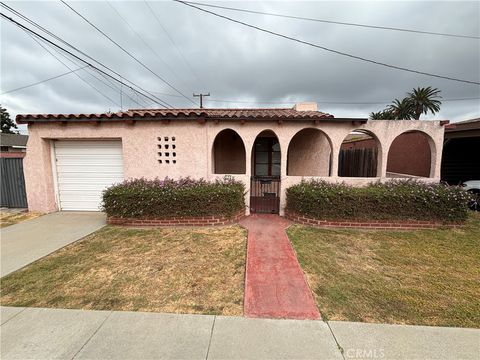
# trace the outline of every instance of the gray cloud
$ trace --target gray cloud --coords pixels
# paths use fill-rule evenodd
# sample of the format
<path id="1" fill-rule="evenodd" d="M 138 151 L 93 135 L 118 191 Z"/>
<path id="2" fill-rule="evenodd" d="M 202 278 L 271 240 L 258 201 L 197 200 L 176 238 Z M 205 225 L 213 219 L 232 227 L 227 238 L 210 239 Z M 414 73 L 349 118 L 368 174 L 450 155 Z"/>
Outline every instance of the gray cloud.
<path id="1" fill-rule="evenodd" d="M 364 63 L 258 32 L 175 3 L 158 1 L 149 3 L 193 69 L 186 64 L 143 2 L 115 2 L 111 3 L 154 50 L 147 48 L 106 2 L 79 2 L 70 4 L 142 61 L 188 96 L 194 91 L 210 91 L 212 99 L 224 99 L 230 102 L 207 102 L 208 107 L 258 107 L 291 106 L 290 101 L 318 101 L 320 109 L 338 116 L 367 117 L 369 112 L 381 109 L 383 105 L 330 104 L 325 102 L 390 102 L 416 86 L 432 86 L 440 88 L 444 98 L 480 97 L 480 87 L 398 71 Z M 227 15 L 250 23 L 331 48 L 391 64 L 454 77 L 480 81 L 480 41 L 367 29 L 278 18 L 218 10 Z M 265 11 L 351 22 L 473 35 L 480 35 L 480 2 L 275 2 L 242 2 L 214 3 Z M 158 93 L 177 94 L 108 41 L 60 2 L 8 2 L 11 6 L 148 90 Z M 100 95 L 74 75 L 74 73 L 38 86 L 1 96 L 0 102 L 14 115 L 18 113 L 102 112 L 118 110 L 118 106 Z M 17 27 L 1 20 L 1 92 L 64 73 L 68 70 Z M 480 115 L 480 100 L 444 102 L 437 119 L 463 120 Z M 84 71 L 77 73 L 120 104 L 120 94 L 91 77 Z M 156 94 L 176 107 L 193 107 L 191 103 L 181 97 Z M 123 95 L 122 108 L 139 106 Z M 245 101 L 279 101 L 280 104 L 246 104 Z M 136 95 L 123 88 L 122 92 L 136 99 Z M 62 58 L 73 68 L 77 66 Z"/>

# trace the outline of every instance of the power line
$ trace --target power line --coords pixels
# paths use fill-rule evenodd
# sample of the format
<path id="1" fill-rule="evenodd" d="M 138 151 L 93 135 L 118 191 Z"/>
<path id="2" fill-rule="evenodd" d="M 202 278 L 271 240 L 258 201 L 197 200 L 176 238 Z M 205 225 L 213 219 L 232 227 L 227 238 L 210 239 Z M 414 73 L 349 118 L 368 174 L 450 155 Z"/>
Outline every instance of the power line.
<path id="1" fill-rule="evenodd" d="M 60 49 L 71 56 L 95 69 L 96 71 L 100 72 L 124 86 L 128 87 L 134 91 L 140 94 L 146 98 L 164 107 L 167 107 L 162 103 L 167 103 L 157 97 L 153 95 L 147 95 L 135 89 L 118 79 L 78 56 L 67 50 L 36 32 L 2 13 L 0 13 L 0 16 L 8 20 L 16 25 L 20 28 L 29 32 L 48 43 Z M 134 85 L 148 94 L 150 94 L 137 85 Z M 114 71 L 110 70 L 111 71 L 115 73 Z"/>
<path id="2" fill-rule="evenodd" d="M 198 10 L 235 23 L 266 33 L 282 38 L 299 43 L 324 50 L 330 52 L 347 57 L 385 67 L 417 74 L 453 81 L 477 85 L 480 85 L 480 82 L 461 79 L 430 73 L 393 65 L 370 59 L 359 56 L 336 50 L 319 45 L 303 40 L 269 30 L 238 20 L 204 9 L 180 0 L 171 0 Z"/>
<path id="3" fill-rule="evenodd" d="M 109 78 L 100 73 L 99 74 L 106 79 L 109 80 L 110 85 L 93 74 L 86 69 L 85 72 L 93 78 L 108 87 L 116 92 L 119 92 L 119 88 L 115 87 Z M 76 62 L 67 56 L 62 52 L 56 48 L 47 43 L 46 45 L 48 46 L 59 55 L 73 64 L 78 66 L 78 62 Z M 121 108 L 121 105 L 120 105 L 109 97 L 104 94 L 94 86 L 89 83 L 84 79 L 81 76 L 77 75 L 80 79 L 86 83 L 95 90 Z M 41 46 L 51 55 L 65 66 L 69 67 L 64 63 L 57 57 L 47 49 L 31 34 L 27 33 L 34 40 Z M 137 105 L 141 106 L 143 105 L 133 100 L 128 94 L 124 94 L 136 103 Z M 91 69 L 94 70 L 96 69 Z"/>
<path id="4" fill-rule="evenodd" d="M 210 98 L 206 100 L 209 102 L 242 103 L 249 104 L 295 104 L 305 100 L 288 100 L 284 101 L 262 100 L 258 100 L 250 101 L 231 99 L 226 99 Z M 371 102 L 352 102 L 337 100 L 326 101 L 320 100 L 311 100 L 321 104 L 334 104 L 357 105 L 376 105 L 387 104 L 391 103 L 391 100 Z M 464 101 L 475 100 L 479 100 L 480 97 L 469 97 L 465 98 L 449 98 L 440 100 L 443 102 Z M 153 93 L 163 95 L 165 96 L 180 97 L 179 95 L 166 93 L 156 92 L 152 91 Z"/>
<path id="5" fill-rule="evenodd" d="M 175 48 L 177 52 L 183 60 L 189 69 L 199 82 L 201 82 L 201 81 L 198 75 L 194 70 L 183 53 L 172 38 L 167 30 L 163 25 L 157 15 L 152 8 L 148 3 L 146 0 L 144 0 L 145 5 L 146 5 L 150 12 L 156 20 L 166 35 L 167 37 Z"/>
<path id="6" fill-rule="evenodd" d="M 25 21 L 49 35 L 63 44 L 91 60 L 105 69 L 132 85 L 126 84 L 104 71 L 94 66 L 78 56 L 65 49 L 28 28 L 3 14 L 0 14 L 8 20 L 14 23 L 21 28 L 37 35 L 37 36 L 42 38 L 57 48 L 77 59 L 84 63 L 88 64 L 98 72 L 103 74 L 117 82 L 129 88 L 134 92 L 164 107 L 172 107 L 171 105 L 123 76 L 106 65 L 87 54 L 50 31 L 2 2 L 0 2 L 0 5 L 18 16 Z M 132 86 L 136 87 L 138 89 L 134 89 Z"/>
<path id="7" fill-rule="evenodd" d="M 73 69 L 69 71 L 40 81 L 27 85 L 17 88 L 9 90 L 0 94 L 1 95 L 3 95 L 21 90 L 28 88 L 47 82 L 70 74 L 86 68 L 89 65 L 85 65 L 85 66 L 75 69 Z"/>
<path id="8" fill-rule="evenodd" d="M 370 25 L 364 24 L 343 22 L 313 18 L 304 17 L 282 14 L 257 11 L 248 9 L 244 9 L 222 6 L 203 3 L 187 1 L 185 3 L 201 6 L 221 9 L 240 12 L 263 15 L 277 17 L 316 22 L 359 27 L 376 29 L 381 30 L 399 31 L 403 32 L 416 33 L 428 35 L 444 36 L 449 37 L 463 38 L 476 39 L 480 39 L 480 36 L 475 36 L 456 34 L 434 32 L 417 30 L 413 29 L 400 28 L 381 26 Z"/>
<path id="9" fill-rule="evenodd" d="M 110 1 L 106 1 L 106 2 L 114 11 L 118 16 L 128 27 L 140 40 L 156 57 L 159 61 L 163 63 L 174 75 L 177 79 L 183 82 L 182 80 L 172 67 L 161 57 L 155 49 L 151 47 L 148 43 L 133 27 L 121 14 Z"/>
<path id="10" fill-rule="evenodd" d="M 147 66 L 136 57 L 127 50 L 99 28 L 85 17 L 68 4 L 63 0 L 60 1 L 77 15 L 81 18 L 105 37 L 111 42 L 119 48 L 125 53 L 133 59 L 139 64 L 171 88 L 176 92 L 183 96 L 186 99 L 194 104 L 194 102 L 171 84 Z"/>
<path id="11" fill-rule="evenodd" d="M 112 99 L 97 88 L 81 77 L 79 74 L 75 73 L 76 76 L 93 89 L 108 100 L 112 102 L 114 104 L 118 106 L 120 106 L 116 101 Z M 32 37 L 33 40 L 53 57 L 68 69 L 72 70 L 68 65 L 56 56 L 50 51 L 38 40 L 32 35 L 27 32 L 28 35 Z"/>
<path id="12" fill-rule="evenodd" d="M 250 101 L 237 100 L 227 99 L 207 99 L 207 102 L 217 102 L 232 103 L 255 104 L 295 104 L 301 101 L 264 101 L 260 100 Z M 379 102 L 356 102 L 334 101 L 324 101 L 318 100 L 320 101 L 314 101 L 320 104 L 329 104 L 352 105 L 383 105 L 391 103 L 391 100 L 387 101 Z M 474 98 L 466 98 L 446 99 L 440 100 L 443 102 L 461 101 L 476 100 L 480 99 L 478 96 Z"/>

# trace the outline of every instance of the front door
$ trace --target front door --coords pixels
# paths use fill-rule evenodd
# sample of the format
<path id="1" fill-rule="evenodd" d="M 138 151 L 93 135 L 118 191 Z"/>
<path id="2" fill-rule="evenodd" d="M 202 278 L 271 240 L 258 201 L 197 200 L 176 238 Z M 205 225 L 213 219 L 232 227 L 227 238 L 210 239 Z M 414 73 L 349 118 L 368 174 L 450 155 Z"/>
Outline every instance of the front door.
<path id="1" fill-rule="evenodd" d="M 279 143 L 277 138 L 274 136 L 258 136 L 254 144 L 252 163 L 252 172 L 250 192 L 251 192 L 250 201 L 250 209 L 252 213 L 279 213 L 280 197 L 280 172 L 281 156 Z"/>

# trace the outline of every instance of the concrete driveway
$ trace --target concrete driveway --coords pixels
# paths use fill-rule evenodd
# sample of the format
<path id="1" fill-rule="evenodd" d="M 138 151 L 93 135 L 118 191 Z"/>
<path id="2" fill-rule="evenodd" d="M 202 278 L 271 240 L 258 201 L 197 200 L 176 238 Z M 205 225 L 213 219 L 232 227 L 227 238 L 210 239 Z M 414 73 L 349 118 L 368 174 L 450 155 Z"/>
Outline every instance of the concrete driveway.
<path id="1" fill-rule="evenodd" d="M 0 245 L 1 253 L 1 268 L 0 275 L 2 277 L 23 267 L 71 243 L 80 239 L 106 225 L 104 213 L 95 212 L 58 212 L 46 215 L 1 229 Z"/>

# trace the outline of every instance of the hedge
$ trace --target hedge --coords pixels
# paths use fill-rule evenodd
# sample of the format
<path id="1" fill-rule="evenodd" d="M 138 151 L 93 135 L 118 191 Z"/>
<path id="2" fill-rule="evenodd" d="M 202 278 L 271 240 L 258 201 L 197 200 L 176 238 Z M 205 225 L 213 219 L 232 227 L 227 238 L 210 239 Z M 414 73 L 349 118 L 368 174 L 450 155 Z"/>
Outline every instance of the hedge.
<path id="1" fill-rule="evenodd" d="M 373 183 L 365 187 L 354 187 L 343 184 L 333 184 L 322 181 L 311 180 L 302 182 L 287 189 L 287 197 L 286 210 L 291 213 L 302 214 L 316 219 L 330 220 L 414 220 L 447 222 L 461 222 L 466 220 L 469 210 L 467 205 L 470 195 L 459 187 L 454 187 L 441 184 L 428 184 L 412 180 L 394 180 L 384 183 Z"/>
<path id="2" fill-rule="evenodd" d="M 142 178 L 125 181 L 107 188 L 103 193 L 102 207 L 108 216 L 114 217 L 152 219 L 158 219 L 178 217 L 221 216 L 231 217 L 245 208 L 244 198 L 245 188 L 243 183 L 230 178 L 226 178 L 212 182 L 208 182 L 202 179 L 196 180 L 189 178 L 183 178 L 176 180 L 167 178 L 163 180 L 158 179 L 152 180 Z"/>

